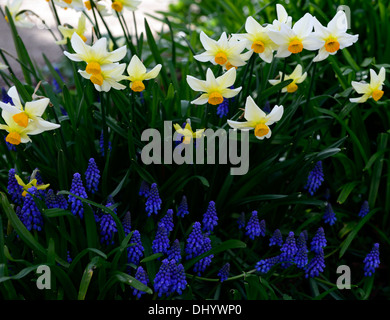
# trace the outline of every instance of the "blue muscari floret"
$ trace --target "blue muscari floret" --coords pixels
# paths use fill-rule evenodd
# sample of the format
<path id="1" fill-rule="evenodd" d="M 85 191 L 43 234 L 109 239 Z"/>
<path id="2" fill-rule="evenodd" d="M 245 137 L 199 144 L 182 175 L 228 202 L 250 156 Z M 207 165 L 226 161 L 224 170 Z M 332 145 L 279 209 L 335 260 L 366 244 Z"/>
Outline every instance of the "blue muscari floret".
<path id="1" fill-rule="evenodd" d="M 245 222 L 246 224 L 245 217 L 245 213 L 243 212 L 242 211 L 238 219 L 237 220 L 238 228 L 240 229 L 245 228 Z"/>
<path id="2" fill-rule="evenodd" d="M 226 263 L 219 271 L 217 275 L 218 275 L 219 278 L 220 276 L 220 281 L 222 282 L 228 279 L 230 270 L 230 264 L 228 263 Z"/>
<path id="3" fill-rule="evenodd" d="M 188 204 L 187 199 L 185 195 L 183 195 L 182 199 L 178 207 L 177 216 L 182 218 L 186 215 L 189 214 L 188 208 Z"/>
<path id="4" fill-rule="evenodd" d="M 260 221 L 260 236 L 265 237 L 266 233 L 266 223 L 264 219 Z"/>
<path id="5" fill-rule="evenodd" d="M 246 235 L 248 235 L 250 239 L 254 240 L 256 236 L 257 237 L 258 237 L 264 233 L 265 236 L 265 222 L 261 225 L 258 218 L 257 211 L 253 211 L 251 216 L 247 224 L 246 229 Z"/>
<path id="6" fill-rule="evenodd" d="M 279 262 L 280 258 L 279 256 L 274 256 L 276 257 L 272 257 L 265 259 L 263 259 L 257 262 L 255 267 L 257 271 L 264 274 L 269 272 L 270 269 Z"/>
<path id="7" fill-rule="evenodd" d="M 193 270 L 193 271 L 197 273 L 198 276 L 202 276 L 201 275 L 211 263 L 214 256 L 215 255 L 211 254 L 195 263 Z M 211 240 L 206 233 L 205 235 L 204 233 L 202 243 L 202 248 L 200 252 L 200 254 L 202 254 L 212 249 L 211 242 Z"/>
<path id="8" fill-rule="evenodd" d="M 324 254 L 323 250 L 318 251 L 315 255 L 307 265 L 306 264 L 305 271 L 305 277 L 307 278 L 312 277 L 310 278 L 316 277 L 322 272 L 324 271 L 325 265 Z"/>
<path id="9" fill-rule="evenodd" d="M 141 267 L 143 266 L 139 266 L 137 269 L 135 276 L 135 279 L 146 285 L 149 283 L 149 279 L 147 274 L 145 270 Z M 134 289 L 133 292 L 133 296 L 134 294 L 137 298 L 141 298 L 142 295 L 146 293 L 137 289 Z"/>
<path id="10" fill-rule="evenodd" d="M 327 222 L 331 227 L 337 220 L 337 218 L 332 206 L 329 202 L 328 202 L 325 208 L 325 209 L 324 213 L 323 218 L 326 224 Z"/>
<path id="11" fill-rule="evenodd" d="M 281 265 L 284 269 L 288 267 L 294 262 L 294 258 L 298 250 L 295 239 L 294 232 L 290 231 L 288 237 L 287 237 L 285 242 L 279 251 L 283 252 L 280 255 L 280 259 Z"/>
<path id="12" fill-rule="evenodd" d="M 100 178 L 101 177 L 100 172 L 100 171 L 97 166 L 94 158 L 90 158 L 89 161 L 87 169 L 85 173 L 86 187 L 87 190 L 93 194 L 98 191 L 98 187 Z"/>
<path id="13" fill-rule="evenodd" d="M 379 267 L 380 263 L 379 243 L 375 243 L 370 253 L 368 253 L 363 262 L 365 264 L 364 267 L 364 275 L 367 277 L 371 276 L 375 273 L 375 269 Z"/>
<path id="14" fill-rule="evenodd" d="M 178 239 L 177 239 L 173 242 L 172 246 L 169 249 L 167 253 L 168 255 L 168 259 L 170 260 L 174 259 L 178 262 L 180 262 L 181 258 L 181 249 L 180 244 Z"/>
<path id="15" fill-rule="evenodd" d="M 324 229 L 321 226 L 313 238 L 311 242 L 311 251 L 318 253 L 327 245 L 327 241 L 325 237 Z"/>
<path id="16" fill-rule="evenodd" d="M 276 245 L 281 247 L 283 244 L 283 238 L 281 233 L 279 229 L 276 229 L 270 239 L 269 247 L 270 246 Z"/>
<path id="17" fill-rule="evenodd" d="M 207 232 L 209 232 L 213 231 L 214 227 L 218 225 L 218 219 L 216 210 L 215 203 L 214 201 L 210 201 L 207 209 L 203 216 L 203 221 L 202 219 L 203 226 L 203 230 Z"/>
<path id="18" fill-rule="evenodd" d="M 229 111 L 229 100 L 225 98 L 222 103 L 218 105 L 216 113 L 220 118 L 222 118 L 228 115 Z"/>
<path id="19" fill-rule="evenodd" d="M 154 288 L 160 298 L 164 294 L 168 296 L 176 292 L 181 295 L 187 284 L 185 277 L 185 273 L 184 269 L 183 264 L 177 265 L 175 260 L 173 258 L 172 260 L 164 259 L 156 276 L 154 280 Z"/>
<path id="20" fill-rule="evenodd" d="M 7 189 L 8 193 L 11 197 L 11 201 L 16 204 L 21 205 L 23 204 L 24 197 L 22 195 L 23 191 L 23 187 L 19 185 L 15 177 L 15 169 L 11 168 L 9 171 L 8 176 L 8 182 Z"/>
<path id="21" fill-rule="evenodd" d="M 126 237 L 131 231 L 131 215 L 129 211 L 125 214 L 125 215 L 122 222 L 123 227 L 125 235 Z"/>
<path id="22" fill-rule="evenodd" d="M 56 201 L 58 205 L 58 209 L 59 208 L 66 210 L 68 209 L 68 203 L 64 195 L 60 194 L 57 194 L 56 197 Z"/>
<path id="23" fill-rule="evenodd" d="M 312 196 L 318 190 L 324 180 L 324 176 L 323 172 L 322 161 L 318 161 L 311 172 L 309 173 L 307 183 L 305 187 L 304 188 L 308 190 L 308 191 Z"/>
<path id="24" fill-rule="evenodd" d="M 70 192 L 82 198 L 88 198 L 87 194 L 84 187 L 81 179 L 81 175 L 78 173 L 74 173 L 71 187 Z M 78 216 L 83 219 L 84 209 L 82 201 L 71 195 L 68 196 L 68 201 L 71 205 L 71 212 L 75 215 L 80 215 Z"/>
<path id="25" fill-rule="evenodd" d="M 139 265 L 140 260 L 143 256 L 144 248 L 141 241 L 141 236 L 138 230 L 134 230 L 133 234 L 130 239 L 129 244 L 135 244 L 127 248 L 127 250 L 128 262 L 137 265 Z"/>
<path id="26" fill-rule="evenodd" d="M 159 224 L 157 229 L 156 236 L 152 243 L 152 249 L 153 253 L 161 253 L 166 254 L 168 250 L 170 245 L 169 242 L 169 233 L 165 226 L 161 224 Z"/>
<path id="27" fill-rule="evenodd" d="M 170 232 L 172 231 L 174 227 L 173 218 L 173 211 L 172 209 L 168 209 L 166 215 L 160 220 L 159 224 L 164 225 L 168 232 Z"/>
<path id="28" fill-rule="evenodd" d="M 202 250 L 203 242 L 203 236 L 200 222 L 195 222 L 193 225 L 192 231 L 189 235 L 187 239 L 187 243 L 185 248 L 186 258 L 187 260 L 192 258 L 198 256 Z"/>
<path id="29" fill-rule="evenodd" d="M 58 205 L 55 193 L 54 192 L 52 189 L 49 189 L 46 194 L 45 197 L 45 203 L 48 209 L 54 208 L 58 208 Z"/>
<path id="30" fill-rule="evenodd" d="M 149 194 L 150 187 L 148 183 L 145 181 L 143 179 L 140 186 L 139 195 L 144 197 L 147 198 Z"/>
<path id="31" fill-rule="evenodd" d="M 153 183 L 151 186 L 150 191 L 147 198 L 146 203 L 146 211 L 148 214 L 149 217 L 152 213 L 157 214 L 158 212 L 161 208 L 162 201 L 159 195 L 159 193 L 158 188 L 156 183 Z"/>
<path id="32" fill-rule="evenodd" d="M 104 143 L 104 133 L 102 129 L 99 142 L 100 144 L 100 153 L 103 158 L 105 156 Z M 112 150 L 111 141 L 108 141 L 107 147 L 109 152 Z"/>
<path id="33" fill-rule="evenodd" d="M 298 268 L 304 269 L 308 262 L 308 252 L 305 235 L 302 231 L 296 242 L 298 250 L 295 256 L 295 262 Z"/>
<path id="34" fill-rule="evenodd" d="M 364 201 L 358 214 L 358 216 L 362 218 L 366 216 L 369 212 L 370 211 L 369 206 L 369 205 L 368 201 Z"/>
<path id="35" fill-rule="evenodd" d="M 303 231 L 302 231 L 297 239 L 296 243 L 298 250 L 303 247 L 305 247 L 307 251 L 307 239 L 308 241 L 307 235 L 307 231 L 305 230 Z"/>
<path id="36" fill-rule="evenodd" d="M 104 214 L 99 218 L 100 229 L 101 243 L 105 243 L 107 245 L 114 244 L 114 234 L 118 232 L 117 231 L 116 223 L 111 214 Z"/>
<path id="37" fill-rule="evenodd" d="M 72 263 L 73 259 L 71 258 L 69 250 L 67 252 L 67 261 L 68 263 Z"/>
<path id="38" fill-rule="evenodd" d="M 43 221 L 42 215 L 37 206 L 34 200 L 33 195 L 37 195 L 37 191 L 36 187 L 32 187 L 27 190 L 27 193 L 21 211 L 22 222 L 26 227 L 29 231 L 33 230 L 42 231 Z"/>
<path id="39" fill-rule="evenodd" d="M 13 102 L 11 98 L 7 93 L 7 90 L 3 87 L 2 88 L 2 97 L 1 101 L 6 104 L 9 103 L 13 104 L 11 103 Z"/>

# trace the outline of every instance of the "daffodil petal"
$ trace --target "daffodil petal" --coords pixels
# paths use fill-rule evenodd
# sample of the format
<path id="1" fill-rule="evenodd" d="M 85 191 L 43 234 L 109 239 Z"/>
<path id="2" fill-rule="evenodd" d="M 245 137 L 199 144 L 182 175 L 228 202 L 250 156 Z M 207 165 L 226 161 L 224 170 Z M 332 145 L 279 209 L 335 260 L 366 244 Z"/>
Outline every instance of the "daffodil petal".
<path id="1" fill-rule="evenodd" d="M 15 86 L 12 86 L 8 91 L 7 93 L 10 98 L 12 99 L 14 106 L 21 110 L 23 109 L 23 107 L 20 100 L 18 92 Z"/>
<path id="2" fill-rule="evenodd" d="M 266 114 L 258 107 L 254 101 L 251 96 L 248 96 L 246 102 L 245 108 L 245 112 L 244 116 L 246 120 L 254 122 L 258 122 L 265 118 L 266 116 Z"/>
<path id="3" fill-rule="evenodd" d="M 29 114 L 35 115 L 36 116 L 41 117 L 45 111 L 50 101 L 48 98 L 44 98 L 39 100 L 28 102 L 25 105 L 25 111 Z"/>

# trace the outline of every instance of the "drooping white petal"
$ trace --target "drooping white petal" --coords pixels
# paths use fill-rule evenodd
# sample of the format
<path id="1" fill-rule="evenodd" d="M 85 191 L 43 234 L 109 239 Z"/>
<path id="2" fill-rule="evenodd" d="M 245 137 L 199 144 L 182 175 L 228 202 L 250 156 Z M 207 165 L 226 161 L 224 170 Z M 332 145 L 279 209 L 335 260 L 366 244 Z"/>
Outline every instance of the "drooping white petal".
<path id="1" fill-rule="evenodd" d="M 358 98 L 350 98 L 350 100 L 349 98 L 350 102 L 355 103 L 363 103 L 367 101 L 369 99 L 367 98 L 371 98 L 369 97 L 371 96 L 366 94 Z"/>
<path id="2" fill-rule="evenodd" d="M 379 82 L 384 83 L 386 76 L 386 71 L 384 67 L 381 67 L 380 72 L 379 70 L 378 78 Z"/>
<path id="3" fill-rule="evenodd" d="M 254 129 L 254 123 L 250 121 L 242 122 L 235 121 L 229 120 L 227 120 L 227 122 L 231 128 L 238 129 L 245 131 L 251 130 Z"/>
<path id="4" fill-rule="evenodd" d="M 279 4 L 276 4 L 277 20 L 283 23 L 285 23 L 286 22 L 288 18 L 288 14 L 286 10 L 283 5 Z"/>
<path id="5" fill-rule="evenodd" d="M 239 88 L 229 89 L 225 89 L 221 90 L 221 95 L 225 98 L 231 98 L 237 95 L 241 91 L 242 87 L 237 87 Z"/>
<path id="6" fill-rule="evenodd" d="M 199 97 L 196 99 L 192 101 L 191 100 L 191 104 L 202 105 L 202 104 L 206 104 L 208 102 L 209 96 L 209 95 L 205 93 L 206 94 L 203 94 Z"/>
<path id="7" fill-rule="evenodd" d="M 354 88 L 357 93 L 362 94 L 367 94 L 371 91 L 369 85 L 370 84 L 360 82 L 352 81 L 351 84 L 353 88 Z"/>
<path id="8" fill-rule="evenodd" d="M 108 62 L 117 62 L 121 60 L 126 56 L 127 52 L 127 46 L 123 46 L 115 50 L 108 54 L 108 55 L 106 59 L 110 61 Z"/>
<path id="9" fill-rule="evenodd" d="M 323 61 L 324 60 L 329 56 L 329 52 L 327 51 L 325 47 L 322 47 L 319 51 L 317 55 L 313 60 L 315 62 Z"/>

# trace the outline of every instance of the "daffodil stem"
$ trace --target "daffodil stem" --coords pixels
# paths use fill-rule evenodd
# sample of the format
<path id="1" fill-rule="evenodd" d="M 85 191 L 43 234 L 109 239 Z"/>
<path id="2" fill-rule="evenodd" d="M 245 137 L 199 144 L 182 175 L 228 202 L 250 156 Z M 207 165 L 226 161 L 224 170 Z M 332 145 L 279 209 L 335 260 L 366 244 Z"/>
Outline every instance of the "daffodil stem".
<path id="1" fill-rule="evenodd" d="M 136 18 L 134 10 L 132 13 L 134 23 L 134 27 L 136 42 L 137 48 L 139 44 L 138 36 L 138 32 Z"/>
<path id="2" fill-rule="evenodd" d="M 99 26 L 96 15 L 95 10 L 92 9 L 92 13 L 94 18 L 95 24 L 94 28 L 97 34 L 98 38 L 102 37 L 101 36 L 101 35 L 100 31 Z M 92 7 L 95 7 L 95 3 L 92 1 L 90 1 Z"/>
<path id="3" fill-rule="evenodd" d="M 60 26 L 61 24 L 58 14 L 53 1 L 52 0 L 50 1 L 51 5 L 51 7 L 50 5 L 52 11 L 57 23 L 57 26 Z"/>
<path id="4" fill-rule="evenodd" d="M 109 36 L 113 43 L 115 48 L 118 48 L 118 46 L 116 42 L 116 40 L 112 34 L 106 22 L 98 9 L 96 7 L 97 12 L 105 27 Z M 95 7 L 95 4 L 92 5 Z"/>
<path id="5" fill-rule="evenodd" d="M 287 58 L 285 58 L 284 61 L 283 69 L 282 71 L 282 75 L 281 82 L 283 82 L 285 77 L 287 62 Z M 280 89 L 278 93 L 277 99 L 276 101 L 276 105 L 279 105 L 281 94 L 282 89 Z"/>

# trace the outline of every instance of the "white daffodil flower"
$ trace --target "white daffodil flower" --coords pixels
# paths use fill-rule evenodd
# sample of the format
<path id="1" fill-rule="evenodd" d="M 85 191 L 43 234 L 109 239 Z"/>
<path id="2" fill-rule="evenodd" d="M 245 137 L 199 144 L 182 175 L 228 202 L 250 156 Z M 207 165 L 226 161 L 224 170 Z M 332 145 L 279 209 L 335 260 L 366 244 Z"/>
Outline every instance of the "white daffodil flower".
<path id="1" fill-rule="evenodd" d="M 67 43 L 67 39 L 71 39 L 73 34 L 73 33 L 77 33 L 85 43 L 88 39 L 83 35 L 86 31 L 86 18 L 84 14 L 81 14 L 80 19 L 79 17 L 77 28 L 72 28 L 65 26 L 58 26 L 59 31 L 60 31 L 63 36 L 63 40 L 56 41 L 56 44 L 58 44 L 62 45 Z"/>
<path id="2" fill-rule="evenodd" d="M 322 26 L 320 22 L 314 17 L 314 33 L 309 37 L 315 40 L 321 40 L 322 45 L 319 49 L 318 55 L 312 60 L 315 62 L 324 60 L 330 55 L 335 55 L 338 51 L 350 46 L 355 43 L 358 39 L 359 35 L 351 35 L 347 33 L 347 19 L 346 15 L 344 11 L 338 11 L 332 20 L 328 23 L 327 27 Z"/>
<path id="3" fill-rule="evenodd" d="M 113 63 L 111 64 L 105 64 L 101 66 L 101 72 L 98 74 L 92 74 L 85 71 L 79 70 L 79 72 L 85 79 L 89 79 L 94 85 L 97 91 L 101 91 L 108 92 L 112 88 L 118 90 L 122 90 L 127 87 L 118 82 L 127 78 L 123 74 L 126 67 L 126 64 Z"/>
<path id="4" fill-rule="evenodd" d="M 8 0 L 6 4 L 6 6 L 8 9 L 11 15 L 14 22 L 15 26 L 25 28 L 32 28 L 35 24 L 30 19 L 28 12 L 20 13 L 19 15 L 21 5 L 22 5 L 23 0 Z M 8 23 L 8 18 L 9 17 L 5 16 L 5 19 Z"/>
<path id="5" fill-rule="evenodd" d="M 41 117 L 45 110 L 49 102 L 49 98 L 46 98 L 26 103 L 24 109 L 21 103 L 18 93 L 15 87 L 11 87 L 7 93 L 11 98 L 15 106 L 14 106 L 0 102 L 0 107 L 2 110 L 2 117 L 6 124 L 0 124 L 0 130 L 6 130 L 8 134 L 5 140 L 9 143 L 16 145 L 23 143 L 32 142 L 28 135 L 36 135 L 46 131 L 56 129 L 61 126 L 44 120 Z"/>
<path id="6" fill-rule="evenodd" d="M 322 43 L 320 40 L 312 37 L 309 37 L 313 30 L 314 18 L 311 14 L 307 13 L 300 19 L 296 22 L 292 28 L 289 27 L 285 24 L 281 24 L 281 31 L 269 30 L 268 34 L 272 41 L 273 41 L 279 46 L 277 53 L 274 57 L 283 58 L 287 57 L 293 54 L 301 53 L 303 49 L 310 50 L 318 50 Z"/>
<path id="7" fill-rule="evenodd" d="M 290 16 L 288 16 L 288 14 L 284 7 L 280 4 L 276 4 L 277 19 L 274 20 L 273 23 L 268 25 L 269 30 L 280 31 L 281 29 L 281 25 L 283 24 L 290 28 L 291 28 L 292 24 L 292 17 Z"/>
<path id="8" fill-rule="evenodd" d="M 41 132 L 55 129 L 60 127 L 60 125 L 52 123 L 41 118 L 46 109 L 50 101 L 48 98 L 44 98 L 30 102 L 26 102 L 24 108 L 20 100 L 18 92 L 15 85 L 8 90 L 7 94 L 11 98 L 14 105 L 7 103 L 0 102 L 0 108 L 9 115 L 11 115 L 13 122 L 23 128 L 27 128 L 32 122 L 36 129 Z"/>
<path id="9" fill-rule="evenodd" d="M 206 104 L 207 102 L 213 105 L 218 105 L 222 103 L 225 98 L 231 98 L 237 95 L 241 91 L 241 87 L 233 89 L 229 89 L 234 83 L 236 79 L 236 69 L 232 68 L 216 79 L 214 75 L 210 68 L 208 68 L 206 74 L 206 80 L 199 80 L 192 76 L 187 75 L 187 82 L 192 90 L 199 92 L 204 92 L 200 97 L 196 99 L 190 103 L 198 105 Z"/>
<path id="10" fill-rule="evenodd" d="M 131 60 L 127 68 L 128 77 L 124 77 L 130 81 L 130 88 L 135 92 L 142 92 L 145 88 L 143 81 L 153 79 L 157 77 L 162 67 L 161 64 L 156 65 L 151 71 L 147 72 L 147 69 L 138 57 L 138 56 L 134 55 Z"/>
<path id="11" fill-rule="evenodd" d="M 299 63 L 294 70 L 290 75 L 286 75 L 284 76 L 284 80 L 293 80 L 291 83 L 282 89 L 282 92 L 286 92 L 291 93 L 295 92 L 298 88 L 297 84 L 301 83 L 305 80 L 307 76 L 307 72 L 306 72 L 302 74 L 302 67 Z M 276 85 L 280 83 L 283 76 L 283 72 L 279 72 L 279 79 L 271 80 L 268 82 L 272 85 Z"/>
<path id="12" fill-rule="evenodd" d="M 227 120 L 227 122 L 231 127 L 235 129 L 246 130 L 250 130 L 254 129 L 254 133 L 257 139 L 263 140 L 265 138 L 270 138 L 272 133 L 269 127 L 271 125 L 278 121 L 282 118 L 284 110 L 283 106 L 275 106 L 268 115 L 258 107 L 254 101 L 251 96 L 248 96 L 246 102 L 245 108 L 244 117 L 247 121 L 246 122 L 242 122 Z"/>
<path id="13" fill-rule="evenodd" d="M 124 8 L 128 10 L 133 11 L 137 10 L 138 6 L 140 5 L 141 1 L 137 0 L 116 0 L 114 1 L 113 1 L 111 6 L 113 10 L 118 11 L 116 12 L 121 13 Z"/>
<path id="14" fill-rule="evenodd" d="M 103 37 L 95 42 L 92 46 L 87 45 L 77 33 L 73 33 L 71 40 L 72 47 L 76 53 L 74 54 L 64 51 L 64 54 L 70 59 L 77 62 L 83 61 L 87 63 L 85 72 L 92 76 L 88 77 L 93 83 L 101 87 L 105 78 L 110 79 L 114 76 L 107 76 L 107 72 L 114 72 L 115 76 L 120 69 L 115 67 L 115 71 L 112 70 L 114 66 L 104 67 L 107 64 L 112 64 L 124 58 L 127 52 L 126 46 L 121 47 L 111 52 L 107 52 L 107 39 Z M 104 70 L 105 75 L 102 74 Z M 105 89 L 109 87 L 104 86 Z"/>
<path id="15" fill-rule="evenodd" d="M 377 75 L 373 69 L 370 69 L 370 83 L 352 81 L 352 86 L 358 94 L 363 94 L 363 96 L 356 98 L 350 98 L 350 102 L 357 103 L 362 103 L 366 102 L 369 98 L 373 98 L 375 101 L 379 101 L 383 97 L 384 91 L 382 90 L 386 76 L 386 71 L 384 67 L 382 67 Z"/>
<path id="16" fill-rule="evenodd" d="M 256 21 L 253 17 L 249 16 L 246 21 L 245 25 L 245 29 L 247 33 L 241 34 L 233 34 L 232 37 L 234 37 L 241 41 L 246 41 L 246 48 L 251 51 L 257 53 L 262 60 L 268 63 L 272 62 L 273 56 L 273 52 L 278 49 L 278 45 L 273 42 L 268 35 L 268 28 L 263 26 Z"/>
<path id="17" fill-rule="evenodd" d="M 233 41 L 229 42 L 226 32 L 223 32 L 219 40 L 217 41 L 210 38 L 202 31 L 200 35 L 200 40 L 203 46 L 206 51 L 200 54 L 194 56 L 195 59 L 202 62 L 210 62 L 215 65 L 220 64 L 218 65 L 225 66 L 228 62 L 235 67 L 239 67 L 245 65 L 246 63 L 241 54 L 246 47 L 246 43 L 241 41 Z"/>

